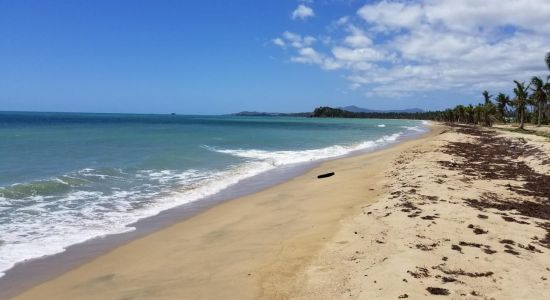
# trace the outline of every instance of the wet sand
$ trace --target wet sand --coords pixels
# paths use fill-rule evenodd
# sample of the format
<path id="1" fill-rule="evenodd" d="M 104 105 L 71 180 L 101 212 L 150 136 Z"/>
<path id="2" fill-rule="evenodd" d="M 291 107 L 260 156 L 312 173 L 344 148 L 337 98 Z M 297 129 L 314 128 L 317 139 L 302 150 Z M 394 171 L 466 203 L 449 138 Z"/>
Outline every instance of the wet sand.
<path id="1" fill-rule="evenodd" d="M 374 153 L 326 162 L 298 177 L 260 192 L 215 206 L 196 216 L 124 245 L 82 266 L 24 292 L 14 299 L 350 299 L 422 299 L 432 295 L 453 299 L 546 299 L 550 286 L 550 142 L 544 137 L 466 127 L 436 126 L 429 135 Z M 334 176 L 317 180 L 317 175 L 335 171 Z"/>
<path id="2" fill-rule="evenodd" d="M 29 289 L 14 299 L 246 299 L 281 297 L 291 297 L 299 287 L 295 285 L 296 278 L 328 240 L 339 230 L 341 221 L 358 213 L 364 204 L 374 202 L 385 190 L 384 185 L 387 180 L 384 173 L 402 150 L 422 143 L 435 135 L 432 133 L 421 138 L 404 142 L 396 146 L 369 154 L 329 161 L 289 181 L 251 195 L 217 205 L 191 218 L 119 247 L 93 260 L 58 277 Z M 337 175 L 317 180 L 317 175 L 331 171 Z"/>

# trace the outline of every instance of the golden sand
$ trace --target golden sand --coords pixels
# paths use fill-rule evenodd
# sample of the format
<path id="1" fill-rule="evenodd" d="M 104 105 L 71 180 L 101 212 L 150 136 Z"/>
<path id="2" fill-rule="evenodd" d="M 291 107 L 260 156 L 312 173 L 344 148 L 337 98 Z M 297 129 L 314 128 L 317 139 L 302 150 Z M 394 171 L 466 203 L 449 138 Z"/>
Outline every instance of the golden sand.
<path id="1" fill-rule="evenodd" d="M 373 299 L 424 298 L 433 293 L 446 293 L 453 299 L 548 299 L 550 271 L 550 250 L 542 240 L 547 233 L 542 226 L 547 220 L 508 210 L 473 207 L 468 199 L 479 200 L 485 197 L 530 203 L 545 203 L 547 195 L 529 195 L 515 188 L 525 183 L 520 179 L 491 179 L 466 174 L 456 167 L 468 160 L 448 151 L 448 146 L 457 142 L 480 146 L 478 138 L 444 126 L 434 126 L 432 132 L 423 137 L 369 154 L 329 161 L 299 177 L 249 196 L 225 202 L 189 219 L 122 246 L 57 278 L 26 291 L 14 299 L 290 299 Z M 500 136 L 533 149 L 509 161 L 523 163 L 543 178 L 550 175 L 550 167 L 541 161 L 550 160 L 549 142 L 546 138 L 499 132 Z M 337 175 L 317 180 L 317 175 L 332 171 Z"/>

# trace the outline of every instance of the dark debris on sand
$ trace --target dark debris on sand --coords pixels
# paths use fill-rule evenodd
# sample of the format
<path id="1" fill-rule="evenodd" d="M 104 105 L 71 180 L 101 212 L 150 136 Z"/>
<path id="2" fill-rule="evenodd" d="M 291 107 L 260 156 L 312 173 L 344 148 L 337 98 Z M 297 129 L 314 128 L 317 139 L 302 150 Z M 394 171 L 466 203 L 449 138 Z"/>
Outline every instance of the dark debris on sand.
<path id="1" fill-rule="evenodd" d="M 442 264 L 432 267 L 432 269 L 441 271 L 447 275 L 461 276 L 474 277 L 474 278 L 481 277 L 487 277 L 491 276 L 495 273 L 491 271 L 483 272 L 468 272 L 461 269 L 459 269 L 453 270 L 444 268 L 445 264 Z"/>
<path id="2" fill-rule="evenodd" d="M 460 246 L 469 247 L 479 248 L 482 249 L 483 252 L 487 254 L 493 254 L 497 252 L 497 251 L 491 249 L 491 246 L 477 243 L 468 242 L 460 241 L 459 244 Z"/>
<path id="3" fill-rule="evenodd" d="M 485 234 L 489 232 L 487 231 L 482 229 L 478 226 L 472 225 L 474 224 L 470 224 L 469 223 L 468 228 L 473 229 L 473 231 L 476 235 Z"/>
<path id="4" fill-rule="evenodd" d="M 457 132 L 476 138 L 477 143 L 465 142 L 450 142 L 442 149 L 444 153 L 460 158 L 455 161 L 438 161 L 441 165 L 449 169 L 456 170 L 469 177 L 490 180 L 507 180 L 520 181 L 519 185 L 506 185 L 507 189 L 519 195 L 533 197 L 533 201 L 526 201 L 510 198 L 503 198 L 493 193 L 484 193 L 480 199 L 464 199 L 469 206 L 482 210 L 493 209 L 501 211 L 517 211 L 521 216 L 541 219 L 549 222 L 537 222 L 536 224 L 547 231 L 546 237 L 537 241 L 542 246 L 550 248 L 550 179 L 550 175 L 538 173 L 518 158 L 541 155 L 541 150 L 529 145 L 522 139 L 510 139 L 498 136 L 495 132 L 467 126 L 454 126 Z M 503 216 L 505 221 L 521 224 L 530 224 L 509 216 Z M 481 233 L 483 231 L 477 230 L 476 234 Z M 541 160 L 541 164 L 549 163 Z"/>
<path id="5" fill-rule="evenodd" d="M 450 293 L 448 289 L 435 287 L 429 287 L 426 289 L 430 294 L 435 295 L 449 295 Z"/>
<path id="6" fill-rule="evenodd" d="M 423 278 L 428 277 L 430 276 L 429 271 L 427 268 L 423 267 L 416 267 L 417 270 L 416 271 L 412 271 L 408 270 L 407 273 L 408 273 L 413 277 L 418 279 L 419 278 Z"/>
<path id="7" fill-rule="evenodd" d="M 420 243 L 415 245 L 416 248 L 423 251 L 431 251 L 437 247 L 438 245 L 438 243 L 426 244 L 420 244 Z"/>
<path id="8" fill-rule="evenodd" d="M 439 163 L 451 169 L 457 169 L 466 175 L 475 177 L 479 176 L 484 179 L 515 180 L 520 180 L 524 182 L 523 188 L 510 186 L 510 189 L 515 190 L 518 194 L 543 198 L 550 201 L 550 185 L 546 184 L 550 181 L 550 176 L 545 174 L 538 173 L 532 170 L 526 163 L 514 161 L 521 157 L 537 154 L 540 150 L 521 142 L 501 137 L 494 132 L 466 126 L 457 126 L 456 130 L 460 133 L 472 136 L 477 138 L 480 143 L 458 142 L 451 142 L 445 146 L 443 152 L 455 156 L 460 157 L 463 161 L 455 162 L 448 162 L 442 161 Z"/>

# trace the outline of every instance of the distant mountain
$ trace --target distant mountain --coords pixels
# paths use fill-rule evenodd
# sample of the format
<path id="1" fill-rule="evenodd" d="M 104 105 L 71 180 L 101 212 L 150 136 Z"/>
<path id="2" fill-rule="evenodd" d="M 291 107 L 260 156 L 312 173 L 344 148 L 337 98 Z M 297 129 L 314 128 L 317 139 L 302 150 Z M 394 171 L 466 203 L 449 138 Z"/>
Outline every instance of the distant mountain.
<path id="1" fill-rule="evenodd" d="M 311 112 L 295 113 L 276 113 L 266 112 L 246 111 L 241 111 L 243 112 L 234 113 L 231 115 L 240 116 L 280 116 L 301 117 L 309 117 L 313 114 Z"/>
<path id="2" fill-rule="evenodd" d="M 317 107 L 314 111 L 312 117 L 315 118 L 363 118 L 386 119 L 428 119 L 433 118 L 433 112 L 408 112 L 411 110 L 389 111 L 382 111 L 352 112 L 341 108 L 321 107 Z"/>
<path id="3" fill-rule="evenodd" d="M 414 108 L 399 110 L 378 110 L 366 109 L 352 105 L 343 107 L 333 108 L 326 107 L 330 111 L 329 115 L 336 115 L 344 117 L 371 117 L 373 118 L 378 117 L 383 118 L 390 117 L 394 117 L 398 114 L 407 114 L 424 113 L 424 110 L 418 108 Z M 241 111 L 241 112 L 230 114 L 236 116 L 271 116 L 275 117 L 279 116 L 288 117 L 311 117 L 315 115 L 315 112 L 287 113 L 266 112 L 248 111 Z M 349 113 L 355 113 L 353 114 L 347 114 Z"/>
<path id="4" fill-rule="evenodd" d="M 418 108 L 414 108 L 399 110 L 375 110 L 367 109 L 351 105 L 352 106 L 339 107 L 339 110 L 340 109 L 351 112 L 362 113 L 421 113 L 425 111 L 423 110 Z"/>

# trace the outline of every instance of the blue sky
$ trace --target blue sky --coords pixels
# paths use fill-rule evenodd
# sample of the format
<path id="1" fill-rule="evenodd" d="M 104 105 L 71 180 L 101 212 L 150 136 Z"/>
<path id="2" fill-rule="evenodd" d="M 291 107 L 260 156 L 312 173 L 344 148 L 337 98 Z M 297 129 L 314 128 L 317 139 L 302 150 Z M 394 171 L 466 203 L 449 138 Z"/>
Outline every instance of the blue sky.
<path id="1" fill-rule="evenodd" d="M 234 1 L 54 1 L 0 0 L 0 110 L 62 111 L 215 114 L 247 110 L 291 112 L 308 111 L 319 105 L 341 106 L 353 104 L 374 109 L 391 109 L 415 107 L 437 109 L 463 102 L 481 102 L 480 92 L 486 88 L 493 92 L 508 91 L 512 79 L 528 80 L 531 75 L 545 74 L 543 58 L 550 42 L 550 8 L 545 1 L 526 0 L 521 2 L 488 0 L 473 13 L 455 1 L 355 1 L 351 0 L 285 1 L 238 0 Z"/>

